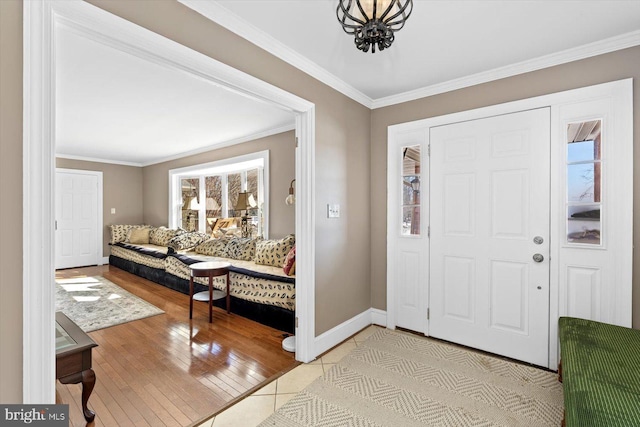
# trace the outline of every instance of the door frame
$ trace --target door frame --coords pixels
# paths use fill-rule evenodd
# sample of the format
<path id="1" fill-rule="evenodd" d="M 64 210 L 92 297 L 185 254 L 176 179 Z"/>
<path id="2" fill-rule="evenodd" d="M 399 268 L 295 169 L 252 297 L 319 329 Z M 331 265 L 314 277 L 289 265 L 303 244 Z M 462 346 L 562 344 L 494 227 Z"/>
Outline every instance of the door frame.
<path id="1" fill-rule="evenodd" d="M 408 135 L 424 132 L 425 143 L 429 146 L 429 129 L 433 127 L 545 107 L 551 107 L 551 187 L 550 191 L 551 221 L 550 240 L 549 339 L 549 369 L 556 369 L 559 350 L 557 334 L 557 318 L 566 314 L 566 307 L 561 307 L 559 303 L 561 296 L 559 261 L 564 237 L 564 227 L 554 220 L 564 209 L 564 190 L 560 190 L 559 183 L 565 182 L 559 178 L 565 165 L 559 163 L 558 151 L 563 149 L 567 133 L 562 128 L 561 109 L 565 106 L 602 100 L 608 100 L 616 112 L 615 119 L 611 118 L 607 124 L 614 130 L 619 145 L 630 148 L 615 170 L 615 176 L 619 181 L 633 176 L 633 78 L 621 80 L 515 101 L 394 125 L 388 127 L 387 176 L 387 328 L 394 328 L 397 315 L 394 303 L 397 285 L 395 281 L 395 267 L 392 263 L 397 245 L 398 234 L 393 232 L 400 219 L 397 215 L 398 209 L 393 208 L 397 195 L 392 192 L 399 175 L 399 165 L 392 161 L 397 150 L 404 145 Z M 633 180 L 628 180 L 610 198 L 615 199 L 622 219 L 611 232 L 619 236 L 621 253 L 617 259 L 618 272 L 613 286 L 615 295 L 611 308 L 611 323 L 631 327 L 633 243 L 632 225 L 633 221 Z M 429 254 L 429 239 L 425 239 L 424 254 Z M 429 336 L 429 323 L 426 319 L 424 334 Z M 421 209 L 428 210 L 428 206 L 423 205 Z M 425 286 L 429 287 L 428 275 Z"/>
<path id="2" fill-rule="evenodd" d="M 56 177 L 56 182 L 58 178 L 58 172 L 62 173 L 82 175 L 88 175 L 97 177 L 98 192 L 97 197 L 97 234 L 96 238 L 97 252 L 96 259 L 97 265 L 104 265 L 103 242 L 103 237 L 104 233 L 103 226 L 103 219 L 104 215 L 103 208 L 103 172 L 99 171 L 83 170 L 77 169 L 57 168 L 55 169 Z M 55 219 L 55 203 L 54 205 L 54 221 Z M 58 230 L 54 226 L 54 232 Z M 55 253 L 54 255 L 54 267 L 55 265 Z"/>
<path id="3" fill-rule="evenodd" d="M 315 358 L 315 156 L 315 104 L 108 12 L 83 1 L 40 0 L 23 2 L 23 99 L 23 265 L 22 341 L 23 403 L 55 403 L 55 340 L 53 324 L 55 320 L 54 267 L 55 91 L 55 44 L 57 27 L 64 26 L 120 50 L 197 77 L 245 96 L 279 107 L 295 114 L 295 127 L 298 146 L 296 153 L 296 178 L 297 188 L 295 212 L 297 245 L 296 304 L 296 361 L 309 362 Z"/>

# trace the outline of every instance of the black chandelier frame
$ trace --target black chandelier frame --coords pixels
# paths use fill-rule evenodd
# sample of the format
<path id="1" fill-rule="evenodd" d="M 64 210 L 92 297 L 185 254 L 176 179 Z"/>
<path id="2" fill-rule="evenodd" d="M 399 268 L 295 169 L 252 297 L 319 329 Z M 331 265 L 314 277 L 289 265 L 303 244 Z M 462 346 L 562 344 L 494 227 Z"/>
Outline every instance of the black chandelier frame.
<path id="1" fill-rule="evenodd" d="M 381 51 L 391 46 L 395 38 L 394 33 L 403 28 L 413 9 L 413 0 L 391 0 L 383 13 L 378 16 L 378 5 L 382 0 L 373 0 L 373 5 L 372 16 L 368 16 L 361 4 L 360 0 L 339 0 L 336 12 L 338 20 L 347 34 L 354 35 L 354 41 L 358 49 L 364 52 L 368 52 L 370 48 L 374 54 L 377 48 Z M 366 22 L 349 12 L 354 10 L 354 7 L 357 7 L 361 15 L 366 18 Z M 395 5 L 398 10 L 394 13 L 390 13 Z"/>

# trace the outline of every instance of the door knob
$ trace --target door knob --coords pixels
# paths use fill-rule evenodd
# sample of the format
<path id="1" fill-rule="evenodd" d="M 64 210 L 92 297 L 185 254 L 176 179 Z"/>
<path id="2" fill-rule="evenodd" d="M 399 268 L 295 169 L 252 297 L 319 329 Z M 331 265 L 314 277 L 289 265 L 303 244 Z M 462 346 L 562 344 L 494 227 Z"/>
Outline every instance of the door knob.
<path id="1" fill-rule="evenodd" d="M 533 259 L 534 261 L 539 263 L 543 261 L 544 259 L 543 255 L 538 253 L 537 253 L 533 255 Z"/>
<path id="2" fill-rule="evenodd" d="M 533 239 L 533 242 L 538 245 L 542 244 L 544 241 L 543 237 L 539 236 L 535 236 Z"/>

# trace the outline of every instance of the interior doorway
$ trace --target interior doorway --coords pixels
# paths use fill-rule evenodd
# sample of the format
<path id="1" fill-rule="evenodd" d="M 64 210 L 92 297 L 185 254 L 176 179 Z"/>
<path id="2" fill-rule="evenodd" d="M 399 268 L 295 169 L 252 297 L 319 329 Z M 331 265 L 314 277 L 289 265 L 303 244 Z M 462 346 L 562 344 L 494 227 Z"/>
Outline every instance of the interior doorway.
<path id="1" fill-rule="evenodd" d="M 296 293 L 296 359 L 307 363 L 315 358 L 315 225 L 314 221 L 315 201 L 314 175 L 315 115 L 314 104 L 187 48 L 85 2 L 60 2 L 45 0 L 39 2 L 24 2 L 25 33 L 24 38 L 25 57 L 24 120 L 26 124 L 24 135 L 24 230 L 23 249 L 31 261 L 23 267 L 23 312 L 30 314 L 23 317 L 23 402 L 55 402 L 55 351 L 53 335 L 54 309 L 54 187 L 55 177 L 54 158 L 55 154 L 54 131 L 55 92 L 54 87 L 55 53 L 49 41 L 55 39 L 55 29 L 64 25 L 98 38 L 101 42 L 197 76 L 229 90 L 267 102 L 294 113 L 296 117 L 296 135 L 299 148 L 296 152 L 296 181 L 298 190 L 296 200 L 297 280 Z"/>

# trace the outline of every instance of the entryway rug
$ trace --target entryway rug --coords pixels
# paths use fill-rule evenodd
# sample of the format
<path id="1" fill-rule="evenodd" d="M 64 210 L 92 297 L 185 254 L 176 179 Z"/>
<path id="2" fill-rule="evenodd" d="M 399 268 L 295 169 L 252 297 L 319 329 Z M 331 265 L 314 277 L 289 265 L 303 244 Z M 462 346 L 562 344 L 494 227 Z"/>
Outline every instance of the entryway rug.
<path id="1" fill-rule="evenodd" d="M 422 426 L 560 426 L 563 413 L 563 391 L 555 373 L 489 356 L 452 345 L 402 332 L 381 329 L 372 336 L 263 422 L 259 426 L 297 427 L 378 426 L 401 427 Z"/>
<path id="2" fill-rule="evenodd" d="M 121 288 L 103 277 L 89 277 L 62 279 L 56 280 L 56 311 L 62 311 L 85 332 L 89 332 L 164 313 L 164 311 Z"/>

